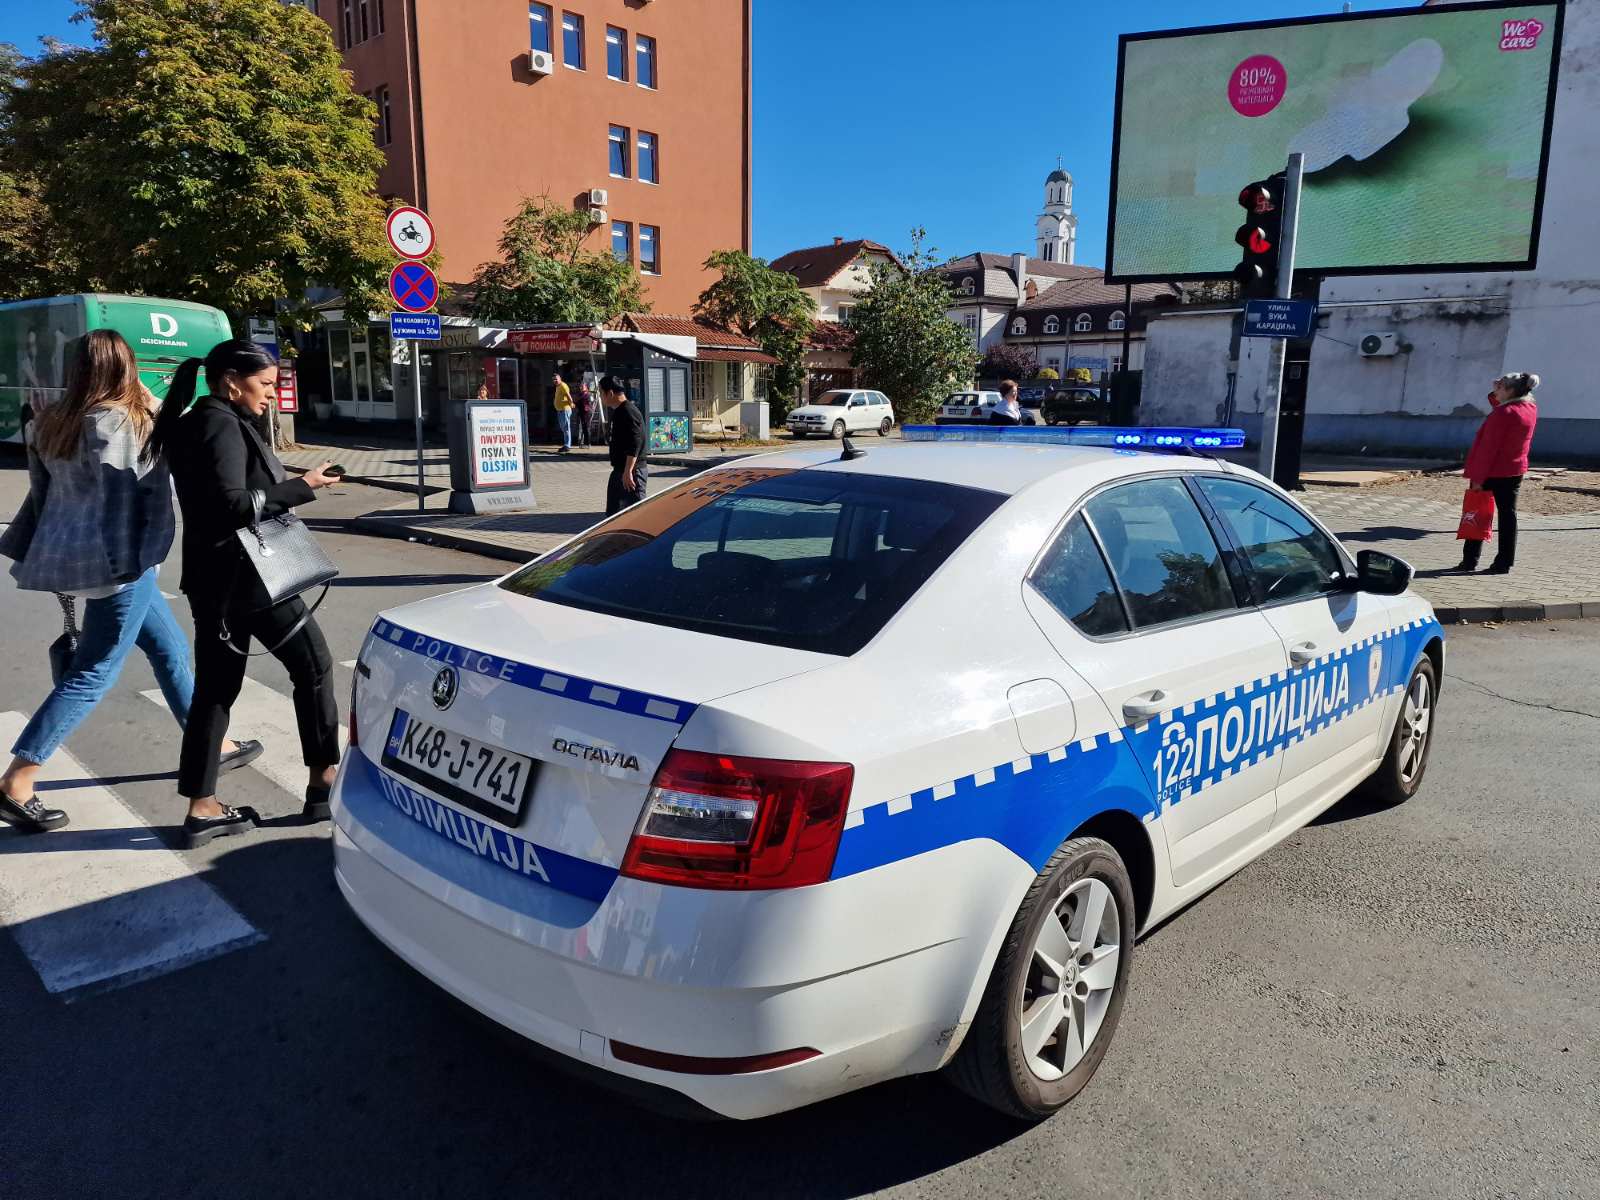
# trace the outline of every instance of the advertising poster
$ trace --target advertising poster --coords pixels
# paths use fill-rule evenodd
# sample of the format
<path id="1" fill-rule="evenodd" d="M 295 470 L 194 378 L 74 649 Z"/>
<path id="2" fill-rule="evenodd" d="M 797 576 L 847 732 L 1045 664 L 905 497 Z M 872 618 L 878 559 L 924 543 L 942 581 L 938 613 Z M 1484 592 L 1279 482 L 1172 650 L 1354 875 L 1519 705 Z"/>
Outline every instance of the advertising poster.
<path id="1" fill-rule="evenodd" d="M 299 412 L 297 373 L 294 365 L 287 362 L 280 363 L 278 381 L 276 389 L 277 408 L 279 412 L 293 414 Z"/>
<path id="2" fill-rule="evenodd" d="M 467 407 L 468 442 L 472 487 L 474 491 L 506 487 L 527 487 L 528 479 L 523 409 L 520 404 L 469 403 Z"/>
<path id="3" fill-rule="evenodd" d="M 1529 267 L 1534 264 L 1561 29 L 1561 3 L 1459 5 L 1126 36 L 1121 41 L 1107 276 L 1119 282 L 1228 276 L 1241 257 L 1232 235 L 1244 216 L 1236 200 L 1244 185 L 1282 170 L 1291 151 L 1306 155 L 1296 268 L 1324 274 Z"/>

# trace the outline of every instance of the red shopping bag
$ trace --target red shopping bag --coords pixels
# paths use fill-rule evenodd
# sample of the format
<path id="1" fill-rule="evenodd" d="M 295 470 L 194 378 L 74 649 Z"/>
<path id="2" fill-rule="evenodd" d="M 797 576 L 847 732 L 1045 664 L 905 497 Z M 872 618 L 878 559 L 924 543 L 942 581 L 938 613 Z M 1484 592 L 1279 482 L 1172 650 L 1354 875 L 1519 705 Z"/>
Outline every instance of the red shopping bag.
<path id="1" fill-rule="evenodd" d="M 1486 490 L 1477 490 L 1464 493 L 1462 513 L 1456 537 L 1461 540 L 1486 541 L 1490 539 L 1495 505 L 1493 494 Z"/>

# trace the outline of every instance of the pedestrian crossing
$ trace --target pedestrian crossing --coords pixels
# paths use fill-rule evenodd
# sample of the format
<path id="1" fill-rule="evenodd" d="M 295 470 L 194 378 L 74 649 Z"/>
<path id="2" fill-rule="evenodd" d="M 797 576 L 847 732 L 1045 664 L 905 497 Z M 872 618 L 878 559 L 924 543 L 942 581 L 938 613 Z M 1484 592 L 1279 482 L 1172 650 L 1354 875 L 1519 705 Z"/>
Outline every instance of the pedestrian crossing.
<path id="1" fill-rule="evenodd" d="M 35 837 L 9 836 L 0 841 L 0 923 L 9 929 L 48 991 L 67 1000 L 164 974 L 263 940 L 264 936 L 206 881 L 184 857 L 168 849 L 152 827 L 128 807 L 65 748 L 45 767 L 41 795 L 71 811 L 71 827 Z M 0 737 L 9 745 L 26 725 L 26 713 L 0 712 Z"/>
<path id="2" fill-rule="evenodd" d="M 266 937 L 199 873 L 205 868 L 189 853 L 172 849 L 153 826 L 120 799 L 67 746 L 58 751 L 45 768 L 40 793 L 48 804 L 66 809 L 72 818 L 68 828 L 36 836 L 0 833 L 0 926 L 9 931 L 48 992 L 67 1002 L 165 974 L 263 941 Z M 290 696 L 247 676 L 233 709 L 230 734 L 263 742 L 263 754 L 249 767 L 284 791 L 280 807 L 256 803 L 264 819 L 299 813 L 307 780 Z M 0 712 L 0 740 L 11 745 L 27 722 L 27 713 Z M 165 704 L 158 688 L 140 692 L 159 721 Z M 218 791 L 227 803 L 230 781 L 242 779 L 243 773 L 223 777 Z M 177 739 L 167 730 L 175 766 Z M 174 824 L 182 813 L 174 796 Z M 355 660 L 338 664 L 348 673 Z"/>

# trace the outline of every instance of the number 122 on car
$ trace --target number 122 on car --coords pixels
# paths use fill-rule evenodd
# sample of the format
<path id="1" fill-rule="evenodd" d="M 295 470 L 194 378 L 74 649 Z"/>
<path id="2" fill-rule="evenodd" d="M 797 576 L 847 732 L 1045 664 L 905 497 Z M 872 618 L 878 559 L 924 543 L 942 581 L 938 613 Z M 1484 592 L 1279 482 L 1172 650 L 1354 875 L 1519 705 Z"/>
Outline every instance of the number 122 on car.
<path id="1" fill-rule="evenodd" d="M 535 767 L 534 760 L 430 723 L 396 709 L 382 756 L 383 766 L 500 823 L 515 827 L 519 823 Z"/>

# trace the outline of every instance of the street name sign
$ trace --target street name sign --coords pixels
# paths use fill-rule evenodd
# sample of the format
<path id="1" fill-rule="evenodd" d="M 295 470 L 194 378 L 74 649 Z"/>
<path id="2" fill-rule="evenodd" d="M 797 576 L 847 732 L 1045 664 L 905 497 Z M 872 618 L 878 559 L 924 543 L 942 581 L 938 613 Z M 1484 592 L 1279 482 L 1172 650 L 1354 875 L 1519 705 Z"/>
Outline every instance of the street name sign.
<path id="1" fill-rule="evenodd" d="M 1292 339 L 1304 339 L 1312 336 L 1317 308 L 1314 301 L 1266 298 L 1246 300 L 1241 336 Z"/>
<path id="2" fill-rule="evenodd" d="M 437 314 L 421 314 L 405 312 L 391 312 L 389 319 L 391 340 L 439 341 L 442 336 L 442 318 Z"/>

